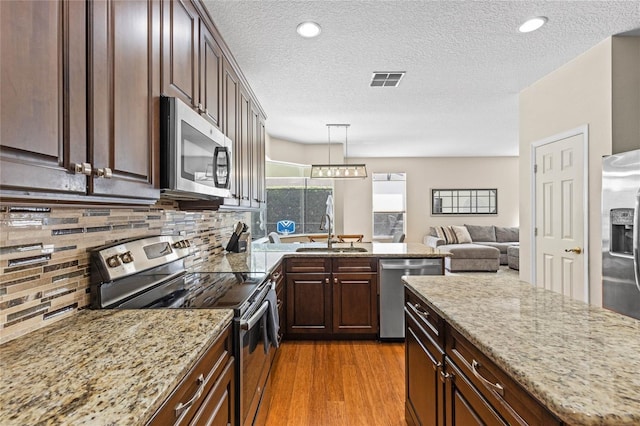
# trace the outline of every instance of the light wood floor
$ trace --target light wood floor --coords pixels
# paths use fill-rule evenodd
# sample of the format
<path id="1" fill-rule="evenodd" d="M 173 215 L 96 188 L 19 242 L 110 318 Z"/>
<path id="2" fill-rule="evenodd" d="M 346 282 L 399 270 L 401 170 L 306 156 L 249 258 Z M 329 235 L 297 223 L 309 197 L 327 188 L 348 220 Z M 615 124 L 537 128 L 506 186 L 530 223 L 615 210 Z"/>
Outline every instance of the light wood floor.
<path id="1" fill-rule="evenodd" d="M 404 404 L 405 400 L 404 343 L 382 343 L 366 341 L 295 342 L 287 341 L 280 348 L 280 358 L 272 373 L 272 400 L 266 426 L 338 426 L 347 425 L 388 426 L 405 425 Z"/>

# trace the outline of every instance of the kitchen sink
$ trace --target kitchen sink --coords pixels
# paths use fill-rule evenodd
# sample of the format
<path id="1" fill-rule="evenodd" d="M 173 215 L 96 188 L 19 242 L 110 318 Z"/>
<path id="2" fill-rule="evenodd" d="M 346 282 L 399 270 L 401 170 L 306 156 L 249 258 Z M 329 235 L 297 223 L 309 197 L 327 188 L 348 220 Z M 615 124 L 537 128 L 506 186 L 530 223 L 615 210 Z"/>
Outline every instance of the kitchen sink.
<path id="1" fill-rule="evenodd" d="M 329 252 L 338 253 L 367 252 L 367 249 L 362 247 L 334 247 L 330 248 L 326 247 L 301 247 L 297 249 L 296 248 L 296 252 Z"/>

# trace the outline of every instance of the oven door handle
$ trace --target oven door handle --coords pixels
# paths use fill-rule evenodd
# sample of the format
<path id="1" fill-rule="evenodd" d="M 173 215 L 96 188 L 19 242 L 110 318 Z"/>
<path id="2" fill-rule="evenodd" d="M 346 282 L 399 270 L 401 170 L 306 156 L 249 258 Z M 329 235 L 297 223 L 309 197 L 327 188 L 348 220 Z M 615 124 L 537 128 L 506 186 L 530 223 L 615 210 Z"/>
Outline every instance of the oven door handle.
<path id="1" fill-rule="evenodd" d="M 264 301 L 260 307 L 249 319 L 245 320 L 244 319 L 240 320 L 240 328 L 243 330 L 248 330 L 254 327 L 265 313 L 269 307 L 269 301 Z"/>

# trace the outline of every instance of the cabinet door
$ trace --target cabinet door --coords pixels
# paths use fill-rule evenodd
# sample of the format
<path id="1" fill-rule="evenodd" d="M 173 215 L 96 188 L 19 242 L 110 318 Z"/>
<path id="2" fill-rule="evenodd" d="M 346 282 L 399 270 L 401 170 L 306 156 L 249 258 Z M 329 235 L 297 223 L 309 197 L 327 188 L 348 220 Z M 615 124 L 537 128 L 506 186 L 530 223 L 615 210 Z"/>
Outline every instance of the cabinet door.
<path id="1" fill-rule="evenodd" d="M 223 61 L 222 52 L 218 44 L 201 19 L 200 24 L 200 103 L 203 109 L 203 116 L 208 119 L 217 127 L 221 129 L 222 81 L 222 66 Z"/>
<path id="2" fill-rule="evenodd" d="M 121 1 L 106 0 L 89 2 L 89 12 L 91 40 L 89 66 L 89 142 L 94 175 L 90 182 L 89 192 L 95 195 L 155 200 L 159 197 L 159 192 L 154 186 L 155 159 L 158 155 L 159 137 L 159 39 L 160 13 L 158 1 Z"/>
<path id="3" fill-rule="evenodd" d="M 191 0 L 163 0 L 162 11 L 163 20 L 162 29 L 162 93 L 167 96 L 179 98 L 189 105 L 197 106 L 199 102 L 198 98 L 199 84 L 198 80 L 199 72 L 198 66 L 199 16 Z"/>
<path id="4" fill-rule="evenodd" d="M 378 329 L 377 275 L 370 273 L 333 273 L 333 332 L 341 334 L 362 334 L 377 335 Z"/>
<path id="5" fill-rule="evenodd" d="M 261 198 L 259 193 L 260 189 L 260 175 L 261 171 L 260 160 L 260 115 L 258 111 L 252 103 L 250 112 L 251 126 L 250 132 L 251 140 L 249 145 L 250 157 L 250 204 L 252 208 L 260 208 Z"/>
<path id="6" fill-rule="evenodd" d="M 331 333 L 332 322 L 331 317 L 331 293 L 330 274 L 324 273 L 316 273 L 304 274 L 288 273 L 286 277 L 287 289 L 286 297 L 287 303 L 287 335 L 292 336 L 302 334 L 326 334 Z"/>
<path id="7" fill-rule="evenodd" d="M 86 3 L 81 1 L 36 2 L 32 1 L 0 1 L 0 8 L 0 123 L 0 182 L 3 198 L 12 195 L 5 190 L 30 191 L 45 191 L 86 194 L 87 177 L 83 174 L 74 174 L 68 171 L 74 163 L 86 163 Z"/>
<path id="8" fill-rule="evenodd" d="M 238 120 L 237 120 L 239 104 L 239 80 L 237 75 L 228 61 L 223 57 L 223 115 L 222 130 L 229 139 L 233 142 L 232 157 L 233 161 L 231 189 L 232 200 L 225 200 L 225 205 L 239 205 L 240 197 L 240 187 L 241 181 L 240 177 L 241 165 L 241 143 L 238 137 Z"/>
<path id="9" fill-rule="evenodd" d="M 235 425 L 235 389 L 234 366 L 234 359 L 230 360 L 218 379 L 211 389 L 198 410 L 189 424 L 194 426 L 203 425 L 222 426 Z"/>
<path id="10" fill-rule="evenodd" d="M 240 84 L 239 97 L 239 132 L 238 137 L 240 141 L 240 152 L 236 151 L 236 154 L 239 158 L 239 164 L 238 175 L 240 199 L 240 206 L 247 207 L 251 207 L 251 178 L 252 152 L 251 145 L 252 141 L 251 120 L 250 97 L 244 88 Z"/>
<path id="11" fill-rule="evenodd" d="M 440 378 L 441 367 L 444 356 L 442 351 L 429 339 L 425 333 L 410 315 L 405 315 L 406 325 L 405 360 L 406 370 L 406 395 L 407 421 L 416 425 L 429 426 L 444 426 L 444 386 Z"/>
<path id="12" fill-rule="evenodd" d="M 445 402 L 446 402 L 446 422 L 447 426 L 497 425 L 508 425 L 496 412 L 492 407 L 473 386 L 454 364 L 446 360 L 446 364 L 445 371 L 447 371 Z"/>

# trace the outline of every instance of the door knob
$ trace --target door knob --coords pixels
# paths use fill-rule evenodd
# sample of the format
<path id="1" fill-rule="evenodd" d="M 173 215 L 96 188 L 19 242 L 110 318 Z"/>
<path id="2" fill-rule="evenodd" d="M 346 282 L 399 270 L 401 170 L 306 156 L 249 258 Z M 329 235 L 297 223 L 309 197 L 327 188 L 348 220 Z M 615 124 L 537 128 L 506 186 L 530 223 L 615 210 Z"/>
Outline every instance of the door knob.
<path id="1" fill-rule="evenodd" d="M 571 252 L 576 254 L 580 254 L 582 253 L 582 249 L 579 247 L 574 247 L 576 248 L 568 249 L 563 250 L 568 253 Z"/>

